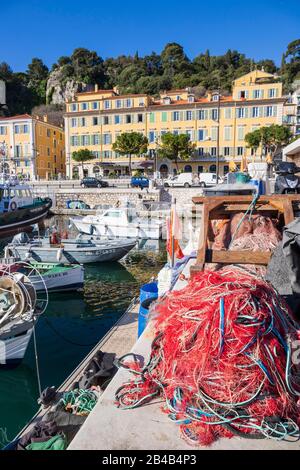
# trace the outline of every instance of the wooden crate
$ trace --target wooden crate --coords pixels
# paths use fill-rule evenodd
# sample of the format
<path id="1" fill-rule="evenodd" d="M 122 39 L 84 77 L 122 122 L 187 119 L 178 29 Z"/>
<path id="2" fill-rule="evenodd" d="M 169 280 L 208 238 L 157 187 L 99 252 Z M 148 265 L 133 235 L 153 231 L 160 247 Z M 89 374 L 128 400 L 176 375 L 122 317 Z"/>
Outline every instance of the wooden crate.
<path id="1" fill-rule="evenodd" d="M 204 270 L 204 266 L 206 262 L 225 264 L 244 264 L 267 265 L 271 256 L 271 252 L 256 251 L 258 252 L 248 251 L 213 250 L 209 247 L 209 235 L 210 221 L 213 220 L 229 219 L 233 214 L 237 213 L 246 212 L 253 200 L 253 196 L 242 196 L 235 195 L 231 196 L 194 197 L 193 202 L 196 206 L 202 204 L 202 229 L 197 256 L 197 262 L 191 269 L 191 274 Z M 294 210 L 300 210 L 300 195 L 280 195 L 260 196 L 256 202 L 253 214 L 261 214 L 273 218 L 282 219 L 285 225 L 289 224 L 294 218 Z"/>

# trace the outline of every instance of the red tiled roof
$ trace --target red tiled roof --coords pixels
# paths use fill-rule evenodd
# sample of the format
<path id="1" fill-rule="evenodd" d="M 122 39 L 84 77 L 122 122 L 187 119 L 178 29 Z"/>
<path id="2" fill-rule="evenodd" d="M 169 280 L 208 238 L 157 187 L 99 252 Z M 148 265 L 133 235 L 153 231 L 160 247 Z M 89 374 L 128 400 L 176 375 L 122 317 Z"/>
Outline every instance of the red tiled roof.
<path id="1" fill-rule="evenodd" d="M 11 120 L 16 120 L 29 119 L 33 117 L 28 114 L 21 114 L 23 115 L 19 115 L 8 117 L 0 117 L 1 122 L 2 121 Z"/>

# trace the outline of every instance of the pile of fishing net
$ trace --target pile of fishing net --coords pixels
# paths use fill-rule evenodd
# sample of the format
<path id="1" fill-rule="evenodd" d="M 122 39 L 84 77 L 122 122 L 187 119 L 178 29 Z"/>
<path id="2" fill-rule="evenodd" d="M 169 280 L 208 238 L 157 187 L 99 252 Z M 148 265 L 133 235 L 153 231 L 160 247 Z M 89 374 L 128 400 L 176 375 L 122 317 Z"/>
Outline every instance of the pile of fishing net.
<path id="1" fill-rule="evenodd" d="M 300 391 L 300 376 L 297 364 L 297 351 L 292 349 L 299 339 L 298 326 L 285 302 L 278 295 L 271 285 L 236 268 L 228 267 L 216 272 L 202 272 L 197 274 L 182 291 L 172 292 L 153 306 L 154 324 L 157 335 L 153 343 L 149 363 L 143 368 L 135 356 L 129 355 L 120 359 L 119 366 L 129 369 L 134 375 L 132 381 L 125 384 L 116 392 L 116 400 L 119 407 L 125 409 L 138 407 L 159 396 L 164 399 L 163 411 L 169 414 L 170 419 L 179 425 L 182 435 L 191 443 L 208 445 L 220 437 L 240 436 L 248 438 L 297 439 L 299 435 L 298 421 L 299 407 L 297 402 Z"/>

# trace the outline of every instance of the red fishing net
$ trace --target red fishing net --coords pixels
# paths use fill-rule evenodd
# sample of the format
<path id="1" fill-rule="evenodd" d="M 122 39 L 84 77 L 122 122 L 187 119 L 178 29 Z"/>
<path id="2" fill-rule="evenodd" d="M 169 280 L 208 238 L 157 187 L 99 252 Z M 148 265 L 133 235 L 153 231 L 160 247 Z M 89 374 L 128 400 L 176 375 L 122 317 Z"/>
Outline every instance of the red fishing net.
<path id="1" fill-rule="evenodd" d="M 132 369 L 135 379 L 119 389 L 116 394 L 117 404 L 122 408 L 135 408 L 157 396 L 164 397 L 163 411 L 169 414 L 170 418 L 179 425 L 183 436 L 191 443 L 207 445 L 220 437 L 231 437 L 235 435 L 250 438 L 297 439 L 299 433 L 298 422 L 299 408 L 297 402 L 300 391 L 300 374 L 292 347 L 299 338 L 297 323 L 293 319 L 287 305 L 277 294 L 271 285 L 236 268 L 228 267 L 216 272 L 202 272 L 196 275 L 183 290 L 171 292 L 154 306 L 152 313 L 157 336 L 153 342 L 150 362 L 143 368 L 136 361 L 126 362 L 124 357 L 119 364 Z"/>

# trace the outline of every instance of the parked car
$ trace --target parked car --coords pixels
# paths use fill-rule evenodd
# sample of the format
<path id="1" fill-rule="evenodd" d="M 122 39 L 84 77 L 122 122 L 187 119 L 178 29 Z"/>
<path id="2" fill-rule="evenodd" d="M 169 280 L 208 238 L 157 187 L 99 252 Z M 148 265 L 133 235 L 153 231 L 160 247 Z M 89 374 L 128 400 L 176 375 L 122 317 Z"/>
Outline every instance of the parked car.
<path id="1" fill-rule="evenodd" d="M 90 209 L 90 206 L 83 201 L 81 200 L 68 200 L 66 204 L 67 208 L 70 209 Z"/>
<path id="2" fill-rule="evenodd" d="M 82 179 L 80 185 L 84 188 L 93 188 L 97 187 L 99 188 L 104 187 L 108 187 L 109 185 L 107 182 L 97 178 L 93 177 L 86 177 Z"/>
<path id="3" fill-rule="evenodd" d="M 178 175 L 177 175 L 167 178 L 164 182 L 164 187 L 191 187 L 194 183 L 194 175 L 191 173 L 182 173 Z"/>
<path id="4" fill-rule="evenodd" d="M 131 179 L 131 183 L 130 183 L 132 188 L 138 187 L 142 189 L 145 188 L 149 188 L 149 179 L 145 177 L 132 177 Z"/>
<path id="5" fill-rule="evenodd" d="M 199 183 L 200 187 L 215 186 L 217 183 L 217 178 L 216 173 L 200 173 L 199 176 Z M 220 183 L 222 182 L 222 178 L 219 177 L 219 181 Z"/>

